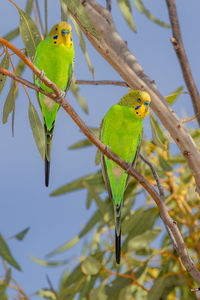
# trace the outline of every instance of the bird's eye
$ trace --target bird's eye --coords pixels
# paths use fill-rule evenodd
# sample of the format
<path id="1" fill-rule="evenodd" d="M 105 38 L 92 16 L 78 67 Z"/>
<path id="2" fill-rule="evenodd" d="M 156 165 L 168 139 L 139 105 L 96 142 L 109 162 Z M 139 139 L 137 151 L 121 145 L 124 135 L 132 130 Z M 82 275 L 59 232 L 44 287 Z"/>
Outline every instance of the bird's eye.
<path id="1" fill-rule="evenodd" d="M 144 103 L 145 106 L 148 106 L 150 102 L 146 101 Z"/>
<path id="2" fill-rule="evenodd" d="M 137 100 L 138 103 L 141 103 L 141 99 L 139 97 Z"/>

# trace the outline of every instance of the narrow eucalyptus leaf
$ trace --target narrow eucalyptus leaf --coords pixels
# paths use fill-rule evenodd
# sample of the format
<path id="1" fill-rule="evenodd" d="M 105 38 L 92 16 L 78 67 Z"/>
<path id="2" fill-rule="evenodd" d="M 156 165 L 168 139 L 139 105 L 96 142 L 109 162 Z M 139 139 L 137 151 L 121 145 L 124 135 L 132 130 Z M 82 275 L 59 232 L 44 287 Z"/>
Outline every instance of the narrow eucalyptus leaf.
<path id="1" fill-rule="evenodd" d="M 150 19 L 150 20 L 163 27 L 167 28 L 171 28 L 172 27 L 168 24 L 158 19 L 152 15 L 148 9 L 146 9 L 141 0 L 133 0 L 133 2 L 135 6 L 140 13 L 144 13 L 146 17 Z"/>
<path id="2" fill-rule="evenodd" d="M 161 127 L 156 120 L 152 114 L 150 114 L 150 120 L 152 132 L 153 141 L 155 144 L 163 149 L 166 149 L 165 142 L 167 140 Z"/>
<path id="3" fill-rule="evenodd" d="M 90 256 L 88 257 L 82 262 L 81 267 L 82 272 L 87 275 L 96 275 L 99 271 L 101 268 L 101 263 L 94 257 Z"/>
<path id="4" fill-rule="evenodd" d="M 15 238 L 20 241 L 22 241 L 30 229 L 30 227 L 25 228 L 23 231 L 22 231 L 15 235 L 14 238 Z"/>
<path id="5" fill-rule="evenodd" d="M 63 0 L 63 2 L 67 5 L 68 9 L 72 12 L 72 14 L 76 16 L 76 17 L 84 28 L 92 35 L 98 39 L 99 38 L 99 34 L 94 27 L 94 26 L 91 21 L 84 8 L 80 1 L 81 0 L 72 0 L 74 1 L 68 0 Z"/>
<path id="6" fill-rule="evenodd" d="M 78 149 L 87 147 L 92 145 L 92 144 L 89 140 L 85 139 L 86 140 L 82 140 L 72 145 L 67 149 L 71 150 Z"/>
<path id="7" fill-rule="evenodd" d="M 27 0 L 26 5 L 26 10 L 25 8 L 26 12 L 27 13 L 30 15 L 31 12 L 33 7 L 33 0 Z"/>
<path id="8" fill-rule="evenodd" d="M 50 290 L 46 290 L 42 289 L 38 291 L 37 294 L 38 295 L 43 298 L 46 299 L 53 300 L 57 300 L 57 297 L 54 291 Z"/>
<path id="9" fill-rule="evenodd" d="M 88 175 L 82 177 L 61 187 L 54 191 L 50 194 L 52 196 L 56 196 L 67 193 L 73 191 L 83 189 L 85 188 L 85 182 L 90 185 L 98 186 L 99 185 L 104 185 L 103 180 L 101 172 L 97 172 L 99 173 L 95 173 Z"/>
<path id="10" fill-rule="evenodd" d="M 19 34 L 19 29 L 17 26 L 17 28 L 11 31 L 3 37 L 5 40 L 10 41 L 17 37 Z M 1 43 L 0 46 L 1 47 L 2 47 Z"/>
<path id="11" fill-rule="evenodd" d="M 1 62 L 0 63 L 0 67 L 8 70 L 9 68 L 9 57 L 7 53 L 6 53 L 3 58 Z M 0 95 L 5 85 L 5 83 L 7 78 L 8 77 L 0 73 Z"/>
<path id="12" fill-rule="evenodd" d="M 136 28 L 133 20 L 131 6 L 129 0 L 117 0 L 118 2 L 118 4 L 123 15 L 130 28 L 135 32 L 136 32 Z"/>
<path id="13" fill-rule="evenodd" d="M 172 289 L 179 287 L 177 286 L 184 286 L 182 285 L 186 284 L 185 279 L 183 275 L 173 275 L 173 272 L 171 276 L 166 276 L 166 273 L 164 276 L 160 277 L 154 281 L 154 283 L 152 287 L 148 293 L 147 300 L 158 300 L 163 297 L 162 296 L 165 291 L 167 291 L 168 294 Z"/>
<path id="14" fill-rule="evenodd" d="M 140 249 L 144 248 L 148 248 L 150 243 L 156 238 L 161 231 L 161 228 L 156 228 L 154 229 L 145 231 L 145 232 L 139 235 L 138 235 L 132 239 L 128 242 L 128 250 L 131 251 Z"/>
<path id="15" fill-rule="evenodd" d="M 15 102 L 17 94 L 17 88 L 15 82 L 16 81 L 13 81 L 11 87 L 10 91 L 9 91 L 8 95 L 4 104 L 3 111 L 3 124 L 5 124 L 7 122 L 9 114 L 13 111 L 15 104 Z"/>
<path id="16" fill-rule="evenodd" d="M 1 234 L 0 235 L 0 255 L 2 258 L 2 259 L 6 260 L 9 264 L 18 270 L 21 271 L 21 268 L 20 267 L 12 255 L 10 250 L 6 242 Z"/>
<path id="17" fill-rule="evenodd" d="M 8 300 L 6 293 L 6 288 L 8 287 L 4 284 L 1 284 L 0 282 L 0 299 L 3 300 Z"/>
<path id="18" fill-rule="evenodd" d="M 40 153 L 43 160 L 44 160 L 45 148 L 45 137 L 43 127 L 41 121 L 37 112 L 31 102 L 29 105 L 29 109 L 28 113 L 29 115 L 29 119 L 33 135 L 38 149 Z"/>
<path id="19" fill-rule="evenodd" d="M 74 246 L 79 242 L 79 237 L 77 236 L 71 240 L 70 241 L 66 243 L 62 246 L 51 252 L 46 256 L 49 257 L 50 257 L 65 251 Z"/>
<path id="20" fill-rule="evenodd" d="M 181 86 L 174 91 L 173 92 L 172 94 L 166 97 L 165 97 L 167 102 L 172 105 L 178 97 L 179 96 L 181 91 L 183 90 L 184 86 Z"/>
<path id="21" fill-rule="evenodd" d="M 62 266 L 68 263 L 69 261 L 70 260 L 56 261 L 47 261 L 39 259 L 31 255 L 31 259 L 36 263 L 42 266 L 47 267 L 53 267 Z"/>
<path id="22" fill-rule="evenodd" d="M 30 55 L 31 60 L 35 59 L 34 58 L 37 46 L 41 40 L 41 36 L 39 30 L 37 26 L 33 20 L 28 13 L 24 12 L 21 10 L 19 10 L 20 18 L 20 24 L 19 28 L 21 37 L 27 50 L 29 57 Z"/>
<path id="23" fill-rule="evenodd" d="M 158 155 L 159 162 L 161 167 L 163 170 L 163 171 L 168 172 L 172 171 L 173 169 L 169 162 L 166 160 L 160 155 Z"/>

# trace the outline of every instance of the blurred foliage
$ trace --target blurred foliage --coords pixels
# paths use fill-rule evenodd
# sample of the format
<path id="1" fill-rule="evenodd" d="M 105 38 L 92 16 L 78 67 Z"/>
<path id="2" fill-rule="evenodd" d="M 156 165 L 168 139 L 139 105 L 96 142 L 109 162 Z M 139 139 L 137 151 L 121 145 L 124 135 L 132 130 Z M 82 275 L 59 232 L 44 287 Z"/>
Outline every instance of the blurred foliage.
<path id="1" fill-rule="evenodd" d="M 118 300 L 123 299 L 151 300 L 200 299 L 197 294 L 190 292 L 190 288 L 194 287 L 195 283 L 189 274 L 185 270 L 172 245 L 160 219 L 158 210 L 151 198 L 132 177 L 125 193 L 122 215 L 122 257 L 120 266 L 116 266 L 115 261 L 113 233 L 114 226 L 113 215 L 113 206 L 106 192 L 100 169 L 95 173 L 86 175 L 55 190 L 50 196 L 58 196 L 65 193 L 73 192 L 83 189 L 88 190 L 85 205 L 88 210 L 93 202 L 97 209 L 80 232 L 70 241 L 50 252 L 47 256 L 48 260 L 42 260 L 32 257 L 33 261 L 45 267 L 66 265 L 66 270 L 62 276 L 59 288 L 56 292 L 49 280 L 49 287 L 38 290 L 37 295 L 44 299 L 61 300 L 69 299 L 94 300 Z M 176 153 L 173 142 L 152 113 L 151 119 L 152 140 L 143 140 L 141 150 L 143 155 L 149 159 L 158 173 L 166 195 L 166 202 L 170 214 L 177 222 L 186 244 L 190 255 L 198 268 L 200 259 L 199 228 L 199 197 L 194 188 L 194 181 L 190 171 L 182 155 Z M 20 25 L 4 37 L 11 41 L 20 34 L 30 58 L 33 59 L 36 47 L 42 37 L 39 32 L 38 25 L 44 30 L 38 1 L 27 0 L 25 12 L 17 7 L 20 15 Z M 5 273 L 0 276 L 0 300 L 8 300 L 7 289 L 14 289 L 17 294 L 16 299 L 30 299 L 12 277 L 11 270 L 8 266 L 21 270 L 8 245 L 10 239 L 5 239 L 0 233 L 0 256 L 3 262 Z M 118 0 L 119 7 L 132 30 L 136 30 L 132 14 L 135 8 L 157 24 L 167 28 L 169 25 L 155 18 L 140 0 Z M 62 18 L 67 17 L 67 5 L 73 13 L 75 13 L 80 23 L 95 36 L 99 37 L 79 1 L 59 0 L 62 7 Z M 29 99 L 29 118 L 34 137 L 39 150 L 43 157 L 43 135 L 42 126 L 36 110 Z M 10 113 L 12 113 L 12 128 L 14 128 L 14 121 L 15 101 L 17 96 L 18 84 L 13 81 L 4 105 L 3 116 L 3 123 L 7 122 Z M 85 241 L 80 257 L 73 261 L 68 258 L 64 260 L 51 260 L 52 257 L 64 252 L 73 247 L 78 244 L 81 240 Z M 136 168 L 151 184 L 156 185 L 155 181 L 149 168 L 142 160 L 138 159 Z M 80 41 L 79 45 L 83 52 L 90 71 L 94 77 L 94 71 L 87 53 L 84 39 L 79 27 L 73 22 Z M 84 111 L 88 112 L 87 104 L 84 98 L 80 96 L 78 86 L 72 84 L 72 91 Z M 0 66 L 8 69 L 11 56 L 5 49 L 1 48 L 3 57 Z M 74 150 L 92 146 L 89 140 L 85 139 L 74 144 L 69 149 Z M 172 106 L 183 87 L 179 88 L 166 98 Z M 11 64 L 14 72 L 21 76 L 26 66 L 20 60 L 16 68 Z M 200 130 L 188 129 L 195 142 L 199 147 Z M 21 242 L 30 229 L 26 228 L 12 237 Z M 6 81 L 6 76 L 0 75 L 0 93 L 3 89 Z M 36 21 L 32 19 L 31 14 L 33 6 Z M 98 136 L 99 128 L 90 128 Z M 96 164 L 100 163 L 97 151 Z"/>

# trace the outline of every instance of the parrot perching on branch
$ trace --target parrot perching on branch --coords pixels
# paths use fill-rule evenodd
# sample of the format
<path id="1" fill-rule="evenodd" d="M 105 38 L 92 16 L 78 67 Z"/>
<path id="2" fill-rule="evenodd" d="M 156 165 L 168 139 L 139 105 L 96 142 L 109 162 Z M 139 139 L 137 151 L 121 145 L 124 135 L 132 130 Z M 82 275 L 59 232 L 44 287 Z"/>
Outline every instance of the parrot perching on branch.
<path id="1" fill-rule="evenodd" d="M 59 87 L 62 91 L 66 93 L 70 85 L 73 72 L 74 56 L 74 48 L 72 39 L 71 28 L 70 24 L 66 22 L 60 22 L 53 27 L 46 38 L 39 43 L 36 50 L 36 54 L 34 59 L 34 63 L 38 69 L 40 69 L 45 75 L 47 77 Z M 42 112 L 43 118 L 45 137 L 45 185 L 49 186 L 50 161 L 51 143 L 54 129 L 57 112 L 60 106 L 50 98 L 46 96 L 39 92 L 37 95 L 38 101 Z M 35 76 L 34 80 L 36 85 L 43 88 L 46 92 L 54 92 L 43 83 L 42 84 L 39 78 Z"/>
<path id="2" fill-rule="evenodd" d="M 149 94 L 147 92 L 139 90 L 134 90 L 125 95 L 119 102 L 118 104 L 112 106 L 103 118 L 101 125 L 100 137 L 103 144 L 107 146 L 116 154 L 132 166 L 134 166 L 139 152 L 142 135 L 143 119 L 149 114 L 149 105 L 151 101 Z M 101 160 L 103 176 L 105 181 L 107 190 L 110 198 L 113 202 L 114 207 L 115 225 L 115 238 L 116 260 L 117 264 L 120 264 L 121 239 L 121 213 L 124 193 L 127 185 L 128 175 L 122 168 L 113 161 L 109 159 L 101 152 Z"/>

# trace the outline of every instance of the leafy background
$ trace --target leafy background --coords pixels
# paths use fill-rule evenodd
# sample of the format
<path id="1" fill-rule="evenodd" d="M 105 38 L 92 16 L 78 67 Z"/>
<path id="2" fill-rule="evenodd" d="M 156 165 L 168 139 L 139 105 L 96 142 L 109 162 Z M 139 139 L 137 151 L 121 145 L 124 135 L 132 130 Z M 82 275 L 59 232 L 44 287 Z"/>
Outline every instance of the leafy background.
<path id="1" fill-rule="evenodd" d="M 81 231 L 95 212 L 99 204 L 101 212 L 100 219 L 99 228 L 109 221 L 109 228 L 112 228 L 112 218 L 104 214 L 106 210 L 111 211 L 109 200 L 104 207 L 97 194 L 104 189 L 100 176 L 95 176 L 94 180 L 100 179 L 100 187 L 98 191 L 85 179 L 82 186 L 88 189 L 91 197 L 96 198 L 86 210 L 87 190 L 83 189 L 56 197 L 50 197 L 50 193 L 59 187 L 91 173 L 96 173 L 100 167 L 95 165 L 96 150 L 94 146 L 76 150 L 69 150 L 69 146 L 84 138 L 82 133 L 65 113 L 61 109 L 57 118 L 52 148 L 52 159 L 50 185 L 49 189 L 44 188 L 44 177 L 43 164 L 34 142 L 28 119 L 28 99 L 20 86 L 16 102 L 14 139 L 12 135 L 10 115 L 7 124 L 0 126 L 1 146 L 0 166 L 1 190 L 0 213 L 0 232 L 8 244 L 22 272 L 12 269 L 12 275 L 28 295 L 44 287 L 48 287 L 46 276 L 47 273 L 57 291 L 66 265 L 46 268 L 33 261 L 33 257 L 44 260 L 47 254 L 76 237 Z M 148 75 L 155 80 L 160 91 L 166 96 L 184 84 L 178 63 L 170 41 L 171 30 L 159 26 L 145 17 L 132 5 L 134 22 L 137 30 L 137 35 L 128 27 L 116 2 L 112 2 L 112 13 L 117 29 Z M 114 104 L 127 92 L 127 88 L 108 86 L 80 86 L 80 94 L 86 98 L 89 111 L 88 116 L 84 113 L 71 91 L 67 98 L 80 115 L 90 127 L 98 127 L 102 118 L 110 106 Z M 196 1 L 185 2 L 177 5 L 184 41 L 187 52 L 197 84 L 199 85 L 199 62 L 200 44 L 198 38 L 199 19 L 198 14 L 200 4 Z M 52 257 L 53 261 L 68 260 L 67 267 L 69 271 L 78 265 L 80 254 L 88 256 L 87 247 L 94 253 L 101 244 L 103 250 L 107 249 L 105 265 L 115 272 L 112 253 L 107 250 L 112 247 L 112 240 L 109 235 L 112 231 L 100 232 L 94 236 L 92 232 L 80 240 L 76 246 L 58 256 Z M 174 179 L 175 184 L 171 184 L 180 199 L 186 197 L 179 192 L 186 183 L 190 182 L 191 197 L 194 201 L 193 206 L 195 214 L 197 204 L 192 185 L 192 180 L 184 164 L 179 174 L 183 177 L 178 177 L 175 172 L 181 165 L 173 165 L 173 159 L 166 163 L 169 148 L 165 148 L 167 156 L 163 156 L 163 150 L 161 145 L 151 157 L 157 167 L 164 184 L 168 188 Z M 123 226 L 125 232 L 137 230 L 139 220 L 145 220 L 144 229 L 151 228 L 157 215 L 157 210 L 141 188 L 136 190 L 141 193 L 136 197 L 134 205 L 134 212 L 147 201 L 148 207 L 146 219 L 139 209 L 138 220 L 135 216 L 133 223 L 129 215 Z M 107 79 L 120 80 L 118 76 L 86 40 L 86 47 L 90 57 L 91 63 L 94 68 L 96 80 Z M 17 10 L 10 2 L 3 0 L 1 4 L 0 21 L 0 35 L 3 36 L 15 28 L 19 21 L 19 15 Z M 75 78 L 80 79 L 93 79 L 79 46 L 79 40 L 73 28 L 73 36 L 76 54 L 75 63 Z M 163 227 L 161 222 L 157 220 L 153 231 L 140 238 L 138 246 L 136 236 L 129 246 L 131 251 L 142 250 L 141 241 L 144 240 L 143 253 L 138 253 L 147 258 L 152 252 L 145 252 L 151 241 L 146 238 L 150 236 L 155 237 L 160 231 L 159 227 Z M 173 105 L 176 112 L 181 118 L 194 115 L 188 95 L 181 95 Z M 144 1 L 145 6 L 158 18 L 168 23 L 167 9 L 164 1 Z M 49 29 L 60 20 L 60 4 L 50 2 L 48 6 L 48 15 Z M 86 271 L 77 270 L 75 285 L 81 287 L 80 281 L 85 273 L 90 274 L 90 264 L 95 268 L 96 261 L 86 261 L 82 267 Z M 165 286 L 173 287 L 172 282 L 185 286 L 184 277 L 172 277 L 165 281 Z M 31 228 L 22 242 L 9 238 L 27 227 Z M 1 96 L 0 107 L 2 116 L 4 103 L 10 88 L 10 81 L 8 80 Z M 144 123 L 145 140 L 151 140 L 152 136 L 149 118 Z M 121 288 L 130 284 L 123 278 L 117 278 L 113 289 Z M 152 248 L 159 249 L 165 233 L 164 229 L 160 236 L 151 244 Z M 162 287 L 162 275 L 156 271 L 156 261 L 149 281 L 160 275 L 158 286 Z M 154 149 L 150 143 L 146 142 L 142 150 L 148 157 Z M 173 272 L 177 271 L 177 266 L 165 256 L 163 266 L 169 268 L 172 263 Z M 187 243 L 193 249 L 196 244 L 190 240 L 188 233 L 189 228 L 185 226 L 184 230 Z M 169 200 L 169 204 L 174 212 L 180 215 L 180 221 L 184 216 L 180 214 L 181 209 Z M 151 180 L 148 170 L 141 162 L 138 166 L 139 170 Z M 23 41 L 19 37 L 14 40 L 15 47 L 23 48 Z M 164 137 L 160 136 L 161 144 L 169 145 L 169 136 Z M 34 92 L 29 91 L 32 103 L 38 108 Z M 174 143 L 170 143 L 171 153 L 175 156 L 178 151 Z M 128 205 L 134 200 L 133 193 L 128 196 L 126 211 L 128 215 Z M 26 70 L 23 76 L 32 80 L 32 75 L 30 71 Z M 26 1 L 20 1 L 20 8 L 25 10 Z M 107 288 L 106 294 L 111 298 L 112 289 Z M 4 267 L 0 263 L 0 274 L 4 275 Z M 199 138 L 199 131 L 194 131 L 197 143 Z M 196 121 L 187 125 L 193 129 L 196 125 Z M 145 264 L 140 264 L 143 269 L 140 274 L 145 274 Z M 199 252 L 194 250 L 193 254 L 196 260 Z M 67 286 L 74 282 L 72 276 L 72 281 L 64 282 Z M 189 225 L 193 224 L 195 220 L 189 218 Z M 100 266 L 97 262 L 96 272 L 100 271 Z M 161 268 L 163 274 L 167 273 L 167 269 Z M 44 14 L 43 4 L 41 5 L 42 17 Z M 95 258 L 101 261 L 101 255 Z M 105 192 L 101 198 L 107 197 Z M 103 6 L 105 1 L 99 1 Z M 13 62 L 18 61 L 13 56 Z M 89 246 L 93 237 L 93 244 Z M 186 299 L 189 295 L 185 291 Z M 99 280 L 104 280 L 103 275 Z"/>

